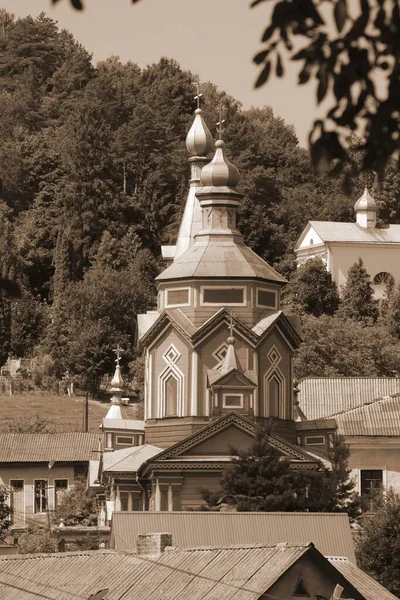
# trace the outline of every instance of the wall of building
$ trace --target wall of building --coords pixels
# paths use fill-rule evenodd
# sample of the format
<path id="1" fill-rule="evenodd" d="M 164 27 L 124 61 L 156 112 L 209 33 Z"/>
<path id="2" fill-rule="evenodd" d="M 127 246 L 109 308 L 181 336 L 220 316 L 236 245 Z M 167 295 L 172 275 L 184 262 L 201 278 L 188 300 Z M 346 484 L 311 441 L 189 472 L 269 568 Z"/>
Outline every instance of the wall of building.
<path id="1" fill-rule="evenodd" d="M 220 488 L 219 484 L 221 473 L 219 472 L 207 472 L 203 473 L 193 472 L 185 472 L 180 493 L 181 510 L 191 510 L 198 509 L 204 502 L 201 493 L 201 489 L 207 489 L 216 493 Z"/>
<path id="2" fill-rule="evenodd" d="M 360 491 L 360 471 L 365 470 L 382 470 L 383 480 L 384 487 L 393 487 L 400 493 L 400 438 L 387 438 L 369 437 L 355 438 L 347 437 L 346 442 L 350 448 L 349 467 L 352 471 L 352 475 L 356 483 L 358 491 Z"/>
<path id="3" fill-rule="evenodd" d="M 328 570 L 326 572 L 315 564 L 308 556 L 304 556 L 285 572 L 278 582 L 269 588 L 267 597 L 284 598 L 288 600 L 302 598 L 313 597 L 331 598 L 336 584 L 343 579 L 338 575 L 338 581 L 327 574 Z M 301 596 L 294 593 L 301 577 L 309 596 Z M 353 595 L 345 590 L 342 592 L 341 599 L 350 599 Z"/>
<path id="4" fill-rule="evenodd" d="M 15 515 L 14 521 L 29 523 L 31 520 L 41 521 L 47 519 L 47 511 L 40 513 L 35 512 L 34 503 L 34 484 L 35 480 L 47 480 L 47 486 L 48 510 L 53 511 L 55 507 L 55 480 L 60 479 L 67 479 L 69 486 L 73 485 L 75 478 L 73 465 L 55 465 L 50 471 L 47 464 L 28 465 L 30 463 L 23 465 L 0 466 L 0 482 L 10 486 L 10 480 L 23 480 L 23 489 L 24 495 L 23 499 L 24 509 L 24 514 Z"/>

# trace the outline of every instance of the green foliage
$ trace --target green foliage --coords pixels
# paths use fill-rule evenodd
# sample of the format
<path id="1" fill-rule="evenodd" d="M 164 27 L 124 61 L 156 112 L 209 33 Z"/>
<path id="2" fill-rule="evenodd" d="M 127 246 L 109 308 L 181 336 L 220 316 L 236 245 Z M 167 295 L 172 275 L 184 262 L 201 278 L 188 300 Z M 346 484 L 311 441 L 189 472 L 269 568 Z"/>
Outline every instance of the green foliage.
<path id="1" fill-rule="evenodd" d="M 95 492 L 87 489 L 87 483 L 85 479 L 76 480 L 73 486 L 64 494 L 56 508 L 53 519 L 59 525 L 61 518 L 66 526 L 74 526 L 78 525 L 85 526 L 97 526 L 97 504 Z"/>
<path id="2" fill-rule="evenodd" d="M 361 533 L 358 538 L 356 546 L 357 565 L 399 598 L 400 595 L 400 495 L 390 488 L 381 499 L 374 512 L 374 516 L 365 516 L 361 522 Z"/>
<path id="3" fill-rule="evenodd" d="M 319 259 L 314 259 L 306 262 L 300 268 L 296 270 L 288 286 L 285 291 L 284 303 L 294 314 L 311 314 L 318 317 L 324 314 L 333 315 L 338 308 L 340 301 L 336 284 L 333 281 L 331 275 L 327 270 L 325 264 Z"/>
<path id="4" fill-rule="evenodd" d="M 4 541 L 5 536 L 10 526 L 10 518 L 9 520 L 10 510 L 9 503 L 10 489 L 6 484 L 0 484 L 0 543 Z"/>
<path id="5" fill-rule="evenodd" d="M 48 553 L 52 553 L 57 551 L 57 546 L 56 541 L 49 530 L 40 526 L 31 524 L 18 539 L 18 553 L 23 554 Z"/>
<path id="6" fill-rule="evenodd" d="M 353 490 L 354 485 L 349 479 L 349 470 L 347 466 L 349 451 L 342 438 L 337 438 L 330 457 L 332 464 L 331 470 L 321 467 L 316 471 L 291 469 L 289 460 L 271 445 L 268 431 L 261 431 L 247 450 L 241 451 L 231 448 L 231 454 L 235 457 L 230 465 L 223 471 L 219 491 L 202 490 L 203 497 L 209 508 L 216 507 L 219 502 L 225 501 L 236 504 L 239 511 L 289 511 L 348 512 L 354 517 L 358 511 L 358 499 Z"/>
<path id="7" fill-rule="evenodd" d="M 375 321 L 378 315 L 377 303 L 373 298 L 374 293 L 372 287 L 370 278 L 364 266 L 362 259 L 361 258 L 349 268 L 346 282 L 342 290 L 342 301 L 340 309 L 338 313 L 341 317 L 365 322 L 370 320 Z"/>
<path id="8" fill-rule="evenodd" d="M 298 378 L 310 376 L 350 376 L 354 377 L 367 376 L 392 376 L 400 370 L 400 351 L 398 343 L 388 331 L 385 325 L 377 324 L 367 327 L 363 322 L 324 315 L 318 318 L 309 315 L 304 317 L 302 323 L 303 342 L 295 358 L 295 371 Z"/>
<path id="9" fill-rule="evenodd" d="M 56 430 L 55 422 L 48 419 L 44 419 L 37 414 L 33 416 L 25 416 L 15 419 L 7 424 L 1 431 L 12 433 L 54 433 Z"/>

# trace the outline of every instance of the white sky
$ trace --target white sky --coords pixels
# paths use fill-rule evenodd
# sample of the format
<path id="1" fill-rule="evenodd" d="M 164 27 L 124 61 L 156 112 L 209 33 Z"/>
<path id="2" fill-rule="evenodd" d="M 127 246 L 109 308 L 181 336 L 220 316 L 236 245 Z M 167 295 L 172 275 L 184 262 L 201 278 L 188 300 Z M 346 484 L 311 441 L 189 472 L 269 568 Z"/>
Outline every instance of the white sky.
<path id="1" fill-rule="evenodd" d="M 163 56 L 176 59 L 182 67 L 198 74 L 202 80 L 209 80 L 243 103 L 243 107 L 271 105 L 275 113 L 294 125 L 301 144 L 306 146 L 307 134 L 316 113 L 315 89 L 313 85 L 297 86 L 293 67 L 281 81 L 272 76 L 268 84 L 256 91 L 253 86 L 259 69 L 252 62 L 252 57 L 262 47 L 259 41 L 267 21 L 269 3 L 265 2 L 250 10 L 250 0 L 143 0 L 134 5 L 128 0 L 84 0 L 86 9 L 83 13 L 73 10 L 69 0 L 60 0 L 53 6 L 50 0 L 2 0 L 1 6 L 14 13 L 17 17 L 36 16 L 42 11 L 58 22 L 60 27 L 68 30 L 91 52 L 95 63 L 112 55 L 118 55 L 122 61 L 132 60 L 142 67 L 157 61 Z"/>

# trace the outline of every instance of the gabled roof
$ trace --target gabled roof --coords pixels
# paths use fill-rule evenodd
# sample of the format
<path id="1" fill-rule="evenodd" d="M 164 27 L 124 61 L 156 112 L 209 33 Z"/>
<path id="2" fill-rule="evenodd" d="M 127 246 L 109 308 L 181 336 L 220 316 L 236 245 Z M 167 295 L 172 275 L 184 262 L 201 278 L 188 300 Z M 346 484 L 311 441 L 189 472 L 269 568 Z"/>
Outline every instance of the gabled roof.
<path id="1" fill-rule="evenodd" d="M 103 472 L 123 472 L 136 473 L 144 462 L 160 453 L 163 449 L 147 444 L 140 446 L 125 448 L 109 452 L 105 452 L 103 455 Z"/>
<path id="2" fill-rule="evenodd" d="M 315 546 L 324 555 L 346 556 L 352 563 L 356 563 L 352 534 L 348 515 L 344 513 L 299 513 L 277 512 L 264 513 L 260 512 L 198 512 L 194 511 L 160 512 L 113 512 L 110 543 L 112 548 L 129 552 L 136 550 L 137 535 L 142 532 L 152 533 L 167 531 L 171 533 L 174 545 L 184 548 L 195 546 L 213 546 L 254 543 L 265 543 L 267 539 L 272 544 L 278 543 L 284 540 L 293 543 L 300 543 L 305 540 L 312 539 Z"/>
<path id="3" fill-rule="evenodd" d="M 76 432 L 72 433 L 39 433 L 35 434 L 23 433 L 0 433 L 0 463 L 25 463 L 48 462 L 52 461 L 61 462 L 87 462 L 92 459 L 98 459 L 99 440 L 102 435 L 95 433 Z"/>
<path id="4" fill-rule="evenodd" d="M 256 423 L 234 411 L 230 411 L 183 440 L 171 446 L 155 457 L 157 464 L 161 462 L 175 459 L 188 450 L 192 448 L 217 434 L 221 431 L 233 425 L 255 437 L 257 433 L 260 429 Z M 298 462 L 308 463 L 316 468 L 319 465 L 316 459 L 303 449 L 290 443 L 276 435 L 272 434 L 269 437 L 269 443 L 283 454 L 293 461 Z M 147 461 L 148 466 L 152 464 L 152 459 Z"/>
<path id="5" fill-rule="evenodd" d="M 170 324 L 185 338 L 189 340 L 192 335 L 196 332 L 196 328 L 186 315 L 178 308 L 174 308 L 170 309 L 164 309 L 161 313 L 157 313 L 156 317 L 150 325 L 148 329 L 142 333 L 142 335 L 139 339 L 140 343 L 144 343 L 156 336 L 166 327 Z"/>
<path id="6" fill-rule="evenodd" d="M 168 550 L 157 556 L 145 556 L 104 550 L 100 551 L 0 557 L 0 596 L 9 600 L 36 600 L 41 597 L 50 600 L 69 600 L 73 598 L 85 600 L 95 595 L 101 590 L 107 590 L 104 600 L 153 600 L 158 597 L 167 600 L 209 600 L 216 598 L 223 600 L 258 600 L 294 565 L 303 557 L 308 556 L 333 587 L 338 583 L 344 587 L 346 595 L 357 600 L 394 600 L 392 595 L 372 596 L 368 590 L 363 594 L 310 543 L 296 544 L 285 543 L 275 544 L 266 544 L 225 547 L 206 547 L 181 550 Z"/>
<path id="7" fill-rule="evenodd" d="M 302 340 L 298 326 L 297 319 L 291 316 L 287 316 L 282 310 L 277 311 L 277 312 L 264 317 L 252 328 L 252 331 L 258 335 L 260 339 L 260 341 L 266 337 L 273 326 L 281 327 L 283 331 L 289 339 L 290 342 L 294 348 L 297 348 L 300 344 Z"/>
<path id="8" fill-rule="evenodd" d="M 387 590 L 371 577 L 366 574 L 353 563 L 348 560 L 344 557 L 334 556 L 332 557 L 327 557 L 330 563 L 343 574 L 346 579 L 364 596 L 366 600 L 395 600 L 395 596 Z"/>
<path id="9" fill-rule="evenodd" d="M 145 422 L 140 420 L 124 419 L 104 418 L 102 422 L 104 429 L 112 430 L 137 431 L 144 431 L 145 427 Z"/>
<path id="10" fill-rule="evenodd" d="M 299 392 L 298 399 L 302 410 L 308 419 L 315 419 L 330 416 L 351 409 L 378 398 L 400 393 L 400 377 L 308 377 L 298 383 Z"/>
<path id="11" fill-rule="evenodd" d="M 307 232 L 312 227 L 316 232 L 323 242 L 347 243 L 400 244 L 400 225 L 391 225 L 386 228 L 364 228 L 355 223 L 348 223 L 324 221 L 310 221 L 301 235 L 294 249 L 298 249 Z"/>
<path id="12" fill-rule="evenodd" d="M 215 368 L 207 371 L 208 380 L 211 386 L 218 384 L 218 385 L 229 384 L 230 379 L 234 378 L 239 380 L 243 386 L 252 388 L 256 387 L 257 383 L 257 375 L 255 371 L 246 371 L 244 374 L 243 371 L 238 371 L 237 369 L 233 369 L 227 373 L 221 373 L 220 370 Z"/>
<path id="13" fill-rule="evenodd" d="M 362 405 L 355 408 L 332 415 L 337 424 L 337 429 L 338 433 L 345 436 L 396 437 L 400 437 L 400 393 L 389 397 L 380 398 Z"/>

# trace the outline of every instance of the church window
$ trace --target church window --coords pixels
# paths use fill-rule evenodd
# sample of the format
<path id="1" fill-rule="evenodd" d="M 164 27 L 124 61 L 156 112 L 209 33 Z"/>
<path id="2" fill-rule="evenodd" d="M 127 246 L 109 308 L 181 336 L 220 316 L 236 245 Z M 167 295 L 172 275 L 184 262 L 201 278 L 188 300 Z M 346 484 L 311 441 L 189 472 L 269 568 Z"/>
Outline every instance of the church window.
<path id="1" fill-rule="evenodd" d="M 189 288 L 179 288 L 175 289 L 170 289 L 166 290 L 166 307 L 177 306 L 187 306 L 190 304 L 189 297 Z"/>
<path id="2" fill-rule="evenodd" d="M 165 381 L 165 416 L 177 416 L 178 412 L 178 383 L 176 378 L 171 374 Z"/>
<path id="3" fill-rule="evenodd" d="M 243 394 L 223 394 L 223 408 L 243 408 Z"/>
<path id="4" fill-rule="evenodd" d="M 269 395 L 268 393 L 269 399 L 269 416 L 280 417 L 281 392 L 281 388 L 279 380 L 274 376 L 269 381 Z"/>
<path id="5" fill-rule="evenodd" d="M 282 418 L 286 418 L 286 412 L 285 401 L 286 397 L 285 386 L 285 378 L 279 366 L 282 359 L 282 357 L 276 346 L 272 346 L 268 352 L 267 357 L 270 363 L 270 367 L 265 374 L 264 379 L 264 391 L 265 399 L 264 416 Z"/>
<path id="6" fill-rule="evenodd" d="M 386 286 L 394 283 L 394 279 L 392 275 L 390 273 L 386 272 L 378 272 L 380 273 L 376 274 L 373 280 L 373 284 L 376 285 Z"/>
<path id="7" fill-rule="evenodd" d="M 121 445 L 133 446 L 134 441 L 133 437 L 129 436 L 116 436 L 116 444 Z"/>
<path id="8" fill-rule="evenodd" d="M 236 305 L 246 305 L 246 297 L 245 288 L 241 287 L 201 287 L 201 297 L 203 305 L 219 305 L 223 306 Z"/>
<path id="9" fill-rule="evenodd" d="M 311 436 L 305 438 L 305 444 L 308 445 L 325 445 L 325 437 L 323 436 Z"/>
<path id="10" fill-rule="evenodd" d="M 272 308 L 276 308 L 277 304 L 277 295 L 275 291 L 266 290 L 258 288 L 257 291 L 257 306 L 261 307 Z"/>

